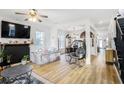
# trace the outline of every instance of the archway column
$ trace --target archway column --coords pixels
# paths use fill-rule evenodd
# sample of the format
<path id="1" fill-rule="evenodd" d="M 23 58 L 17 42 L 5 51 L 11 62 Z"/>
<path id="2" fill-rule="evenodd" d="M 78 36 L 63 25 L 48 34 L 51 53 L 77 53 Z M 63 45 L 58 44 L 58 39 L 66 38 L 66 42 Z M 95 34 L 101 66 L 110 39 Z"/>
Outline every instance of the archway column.
<path id="1" fill-rule="evenodd" d="M 86 33 L 86 38 L 85 36 L 86 42 L 86 64 L 90 64 L 91 62 L 91 45 L 90 32 L 90 26 L 88 25 L 86 25 L 86 31 L 85 29 Z"/>

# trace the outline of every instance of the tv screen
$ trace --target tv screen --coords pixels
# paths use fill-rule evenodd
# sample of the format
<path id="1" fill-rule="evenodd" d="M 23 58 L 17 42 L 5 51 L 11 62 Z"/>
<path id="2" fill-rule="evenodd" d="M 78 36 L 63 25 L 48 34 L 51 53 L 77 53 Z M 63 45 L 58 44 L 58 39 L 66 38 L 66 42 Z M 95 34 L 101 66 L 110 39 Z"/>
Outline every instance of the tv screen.
<path id="1" fill-rule="evenodd" d="M 25 39 L 30 38 L 30 26 L 19 24 L 5 21 L 2 21 L 1 28 L 1 37 L 4 38 L 24 38 Z"/>

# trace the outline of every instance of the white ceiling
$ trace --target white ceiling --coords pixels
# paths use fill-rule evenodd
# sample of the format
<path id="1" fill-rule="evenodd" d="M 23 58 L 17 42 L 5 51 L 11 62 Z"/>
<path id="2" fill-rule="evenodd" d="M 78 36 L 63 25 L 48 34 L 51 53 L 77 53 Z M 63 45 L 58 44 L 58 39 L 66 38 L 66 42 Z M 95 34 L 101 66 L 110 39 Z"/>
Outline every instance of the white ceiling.
<path id="1" fill-rule="evenodd" d="M 104 26 L 108 26 L 111 19 L 111 18 L 115 17 L 118 11 L 116 8 L 116 10 L 114 9 L 38 9 L 39 14 L 48 15 L 48 19 L 41 19 L 44 21 L 40 24 L 44 23 L 45 25 L 45 23 L 48 24 L 64 24 L 70 22 L 74 22 L 78 20 L 89 20 L 93 23 L 95 27 L 104 29 L 106 29 L 102 27 Z M 0 16 L 9 18 L 19 21 L 23 21 L 24 23 L 24 18 L 25 20 L 26 16 L 20 15 L 15 15 L 15 12 L 24 12 L 24 13 L 28 11 L 27 9 L 23 10 L 25 9 L 0 9 Z"/>

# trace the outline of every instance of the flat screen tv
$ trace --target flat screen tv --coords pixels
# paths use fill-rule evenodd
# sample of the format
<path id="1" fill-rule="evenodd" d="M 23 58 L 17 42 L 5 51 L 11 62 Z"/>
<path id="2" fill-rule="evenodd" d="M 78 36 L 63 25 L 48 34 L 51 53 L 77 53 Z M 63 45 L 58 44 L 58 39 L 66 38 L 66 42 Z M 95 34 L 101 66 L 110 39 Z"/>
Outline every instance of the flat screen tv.
<path id="1" fill-rule="evenodd" d="M 30 37 L 30 28 L 32 27 L 25 25 L 19 24 L 5 21 L 2 21 L 1 26 L 1 37 L 4 38 L 20 38 L 29 39 Z"/>

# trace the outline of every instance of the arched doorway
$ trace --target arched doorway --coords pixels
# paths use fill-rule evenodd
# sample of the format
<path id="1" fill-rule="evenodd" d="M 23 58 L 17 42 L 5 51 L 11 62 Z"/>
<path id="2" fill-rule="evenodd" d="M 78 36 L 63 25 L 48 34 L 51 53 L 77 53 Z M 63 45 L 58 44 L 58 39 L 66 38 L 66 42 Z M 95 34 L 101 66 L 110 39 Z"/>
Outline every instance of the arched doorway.
<path id="1" fill-rule="evenodd" d="M 93 32 L 90 32 L 90 37 L 92 40 L 92 44 L 90 45 L 94 46 L 94 38 L 95 36 Z M 80 38 L 85 39 L 86 35 L 86 32 L 85 31 L 80 34 Z"/>

